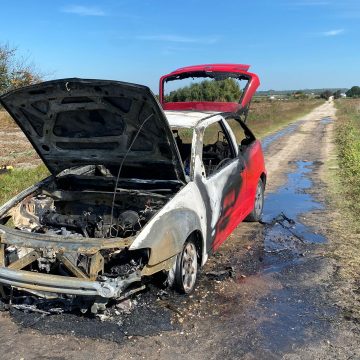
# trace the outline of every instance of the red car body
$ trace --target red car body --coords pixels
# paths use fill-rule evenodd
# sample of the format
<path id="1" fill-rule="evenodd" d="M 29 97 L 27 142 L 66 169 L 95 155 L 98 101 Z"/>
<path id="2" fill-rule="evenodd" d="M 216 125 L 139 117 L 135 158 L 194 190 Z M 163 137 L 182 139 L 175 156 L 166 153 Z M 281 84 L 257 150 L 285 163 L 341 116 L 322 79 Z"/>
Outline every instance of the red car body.
<path id="1" fill-rule="evenodd" d="M 174 111 L 183 111 L 185 116 L 187 111 L 199 111 L 207 112 L 211 111 L 222 113 L 224 119 L 237 117 L 245 131 L 252 137 L 251 145 L 247 147 L 245 151 L 238 156 L 244 164 L 237 175 L 239 179 L 233 178 L 228 184 L 221 200 L 221 213 L 216 225 L 216 231 L 215 236 L 207 240 L 214 252 L 229 236 L 232 232 L 254 209 L 254 201 L 259 180 L 260 178 L 265 188 L 266 178 L 266 172 L 263 153 L 260 142 L 256 140 L 254 136 L 241 119 L 246 116 L 252 98 L 260 84 L 258 76 L 254 73 L 248 72 L 250 65 L 238 64 L 207 64 L 205 65 L 197 65 L 180 68 L 172 72 L 161 77 L 159 85 L 159 100 L 167 115 Z M 164 92 L 166 83 L 170 81 L 180 80 L 188 78 L 199 78 L 203 77 L 218 78 L 216 77 L 225 78 L 230 77 L 239 80 L 246 80 L 247 83 L 238 102 L 200 101 L 167 102 Z M 235 144 L 237 147 L 241 144 Z"/>

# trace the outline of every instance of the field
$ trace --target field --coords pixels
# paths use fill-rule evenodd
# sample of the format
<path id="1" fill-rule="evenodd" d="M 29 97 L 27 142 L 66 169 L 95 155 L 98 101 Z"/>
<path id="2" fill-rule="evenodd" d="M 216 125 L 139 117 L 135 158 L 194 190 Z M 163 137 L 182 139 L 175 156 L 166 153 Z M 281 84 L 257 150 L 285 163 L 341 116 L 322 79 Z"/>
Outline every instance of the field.
<path id="1" fill-rule="evenodd" d="M 310 112 L 310 111 L 324 102 L 323 100 L 314 99 L 294 100 L 281 100 L 267 101 L 269 100 L 254 101 L 251 105 L 248 118 L 248 124 L 257 137 L 262 137 L 286 125 L 290 122 Z"/>

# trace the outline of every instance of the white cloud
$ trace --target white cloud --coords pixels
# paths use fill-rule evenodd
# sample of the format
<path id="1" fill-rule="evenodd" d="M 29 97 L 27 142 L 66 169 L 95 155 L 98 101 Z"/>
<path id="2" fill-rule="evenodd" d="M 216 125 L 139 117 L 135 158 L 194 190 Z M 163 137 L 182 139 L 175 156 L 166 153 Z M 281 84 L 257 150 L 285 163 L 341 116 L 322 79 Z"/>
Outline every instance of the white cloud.
<path id="1" fill-rule="evenodd" d="M 103 10 L 97 7 L 86 6 L 78 5 L 70 5 L 61 9 L 62 12 L 74 14 L 82 16 L 105 16 L 106 14 Z"/>
<path id="2" fill-rule="evenodd" d="M 344 33 L 344 29 L 336 29 L 327 31 L 321 33 L 320 35 L 327 37 L 336 36 L 341 34 Z"/>
<path id="3" fill-rule="evenodd" d="M 135 37 L 139 40 L 154 41 L 166 42 L 183 43 L 194 43 L 209 44 L 213 44 L 217 42 L 218 41 L 218 37 L 190 37 L 175 35 L 142 35 Z"/>
<path id="4" fill-rule="evenodd" d="M 314 0 L 310 0 L 306 1 L 302 1 L 291 3 L 291 5 L 298 6 L 326 6 L 330 4 L 330 2 L 328 1 Z"/>

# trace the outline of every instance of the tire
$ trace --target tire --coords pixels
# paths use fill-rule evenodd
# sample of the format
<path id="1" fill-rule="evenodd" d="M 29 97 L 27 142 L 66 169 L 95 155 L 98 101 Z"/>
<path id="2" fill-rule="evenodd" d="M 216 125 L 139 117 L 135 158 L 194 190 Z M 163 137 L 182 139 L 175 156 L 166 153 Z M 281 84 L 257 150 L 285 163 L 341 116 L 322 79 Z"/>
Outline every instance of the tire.
<path id="1" fill-rule="evenodd" d="M 260 221 L 262 215 L 264 202 L 264 186 L 263 182 L 260 178 L 257 187 L 254 202 L 254 207 L 251 213 L 246 217 L 245 221 L 252 222 L 256 222 Z"/>
<path id="2" fill-rule="evenodd" d="M 198 251 L 194 241 L 190 237 L 185 243 L 182 252 L 177 255 L 177 258 L 173 268 L 169 272 L 168 279 L 168 285 L 178 292 L 182 294 L 190 294 L 194 289 L 196 284 L 198 269 Z"/>

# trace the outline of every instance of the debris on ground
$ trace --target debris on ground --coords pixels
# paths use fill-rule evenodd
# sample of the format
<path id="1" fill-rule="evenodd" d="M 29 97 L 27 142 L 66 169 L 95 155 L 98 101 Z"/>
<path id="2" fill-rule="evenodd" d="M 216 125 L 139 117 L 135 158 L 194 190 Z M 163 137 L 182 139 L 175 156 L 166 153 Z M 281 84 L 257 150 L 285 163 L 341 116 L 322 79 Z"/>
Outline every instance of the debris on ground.
<path id="1" fill-rule="evenodd" d="M 234 279 L 236 275 L 235 268 L 232 266 L 228 266 L 230 267 L 226 267 L 224 270 L 214 271 L 210 271 L 205 273 L 205 275 L 211 279 L 215 280 L 222 281 L 228 278 L 230 278 Z"/>
<path id="2" fill-rule="evenodd" d="M 34 312 L 39 313 L 44 315 L 57 314 L 64 312 L 64 310 L 60 308 L 52 308 L 47 311 L 37 308 L 36 305 L 16 304 L 10 306 L 13 308 L 27 312 Z"/>
<path id="3" fill-rule="evenodd" d="M 292 219 L 288 217 L 283 213 L 285 212 L 281 212 L 280 214 L 273 218 L 270 222 L 260 221 L 261 224 L 266 225 L 273 226 L 276 224 L 280 224 L 289 227 L 289 224 L 292 228 L 296 224 L 295 220 Z"/>
<path id="4" fill-rule="evenodd" d="M 116 309 L 120 310 L 120 312 L 128 314 L 130 314 L 130 313 L 132 309 L 135 304 L 134 303 L 131 299 L 126 299 L 116 304 Z"/>
<path id="5" fill-rule="evenodd" d="M 268 226 L 273 226 L 277 224 L 281 225 L 284 229 L 291 233 L 291 235 L 295 237 L 298 240 L 303 243 L 305 242 L 303 238 L 294 232 L 296 231 L 292 230 L 295 229 L 296 221 L 288 217 L 283 213 L 285 212 L 281 212 L 278 216 L 274 217 L 270 222 L 260 221 L 261 224 Z"/>

